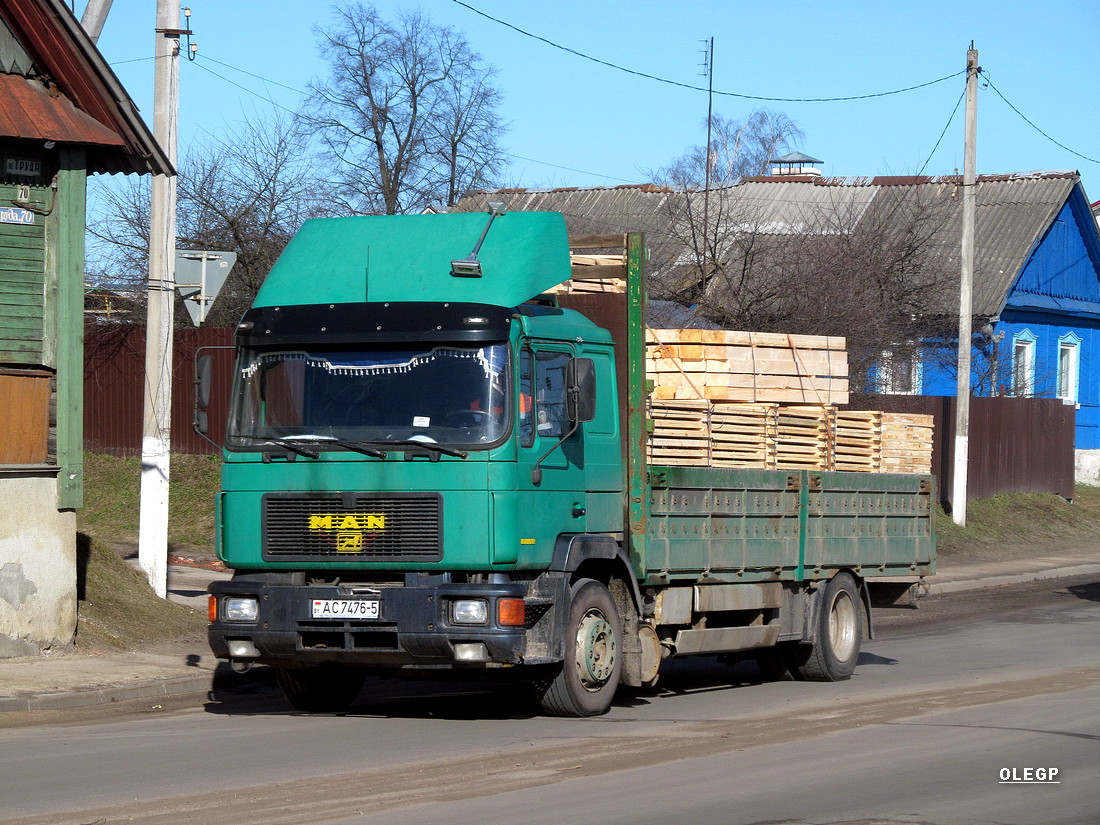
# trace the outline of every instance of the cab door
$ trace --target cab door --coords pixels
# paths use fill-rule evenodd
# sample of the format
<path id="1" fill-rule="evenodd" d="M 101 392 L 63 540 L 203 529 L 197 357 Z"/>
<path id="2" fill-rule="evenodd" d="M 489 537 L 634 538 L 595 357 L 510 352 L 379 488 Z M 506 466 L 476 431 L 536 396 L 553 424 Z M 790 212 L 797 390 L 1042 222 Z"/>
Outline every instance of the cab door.
<path id="1" fill-rule="evenodd" d="M 549 561 L 558 534 L 584 532 L 587 527 L 587 485 L 584 424 L 578 425 L 575 432 L 566 438 L 575 423 L 570 419 L 566 402 L 567 370 L 576 352 L 568 343 L 532 341 L 520 349 L 518 368 L 518 388 L 517 525 L 519 529 L 520 559 Z"/>

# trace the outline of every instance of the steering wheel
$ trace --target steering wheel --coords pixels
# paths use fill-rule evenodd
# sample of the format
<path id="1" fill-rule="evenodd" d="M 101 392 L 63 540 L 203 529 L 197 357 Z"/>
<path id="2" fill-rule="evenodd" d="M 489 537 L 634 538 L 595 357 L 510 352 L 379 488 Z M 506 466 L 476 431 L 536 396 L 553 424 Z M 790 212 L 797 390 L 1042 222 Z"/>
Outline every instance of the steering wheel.
<path id="1" fill-rule="evenodd" d="M 487 422 L 489 413 L 483 410 L 467 409 L 458 409 L 447 412 L 443 417 L 443 422 L 445 426 L 470 428 L 482 426 Z"/>

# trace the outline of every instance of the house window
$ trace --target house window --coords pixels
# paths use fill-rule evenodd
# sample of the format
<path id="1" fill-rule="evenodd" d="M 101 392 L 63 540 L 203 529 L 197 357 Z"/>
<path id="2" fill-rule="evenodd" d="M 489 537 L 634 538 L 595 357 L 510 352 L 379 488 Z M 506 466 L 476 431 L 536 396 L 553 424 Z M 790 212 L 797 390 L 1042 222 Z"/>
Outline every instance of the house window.
<path id="1" fill-rule="evenodd" d="M 886 350 L 881 353 L 878 368 L 878 391 L 883 394 L 915 395 L 921 393 L 921 368 L 918 350 L 911 345 L 893 350 Z"/>
<path id="2" fill-rule="evenodd" d="M 1034 366 L 1036 337 L 1027 329 L 1014 336 L 1012 384 L 1012 394 L 1017 397 L 1026 397 L 1034 394 Z"/>
<path id="3" fill-rule="evenodd" d="M 1081 339 L 1072 332 L 1059 339 L 1057 374 L 1057 396 L 1067 404 L 1076 404 L 1078 399 L 1079 371 L 1079 347 Z"/>

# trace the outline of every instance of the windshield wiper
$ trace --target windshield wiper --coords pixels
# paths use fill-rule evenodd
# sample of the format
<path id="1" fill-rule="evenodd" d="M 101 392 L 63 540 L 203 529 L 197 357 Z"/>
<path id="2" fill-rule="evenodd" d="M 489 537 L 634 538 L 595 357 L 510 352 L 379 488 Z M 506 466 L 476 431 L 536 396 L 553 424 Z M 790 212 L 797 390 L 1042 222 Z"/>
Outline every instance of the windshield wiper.
<path id="1" fill-rule="evenodd" d="M 410 440 L 396 441 L 374 442 L 372 443 L 396 447 L 411 447 L 422 448 L 430 452 L 435 452 L 437 458 L 439 453 L 463 459 L 469 458 L 467 452 L 442 445 L 436 442 L 412 439 Z"/>
<path id="2" fill-rule="evenodd" d="M 264 443 L 282 447 L 296 454 L 309 458 L 315 459 L 319 458 L 319 453 L 313 450 L 295 443 L 292 440 L 283 438 L 265 438 L 260 440 Z"/>
<path id="3" fill-rule="evenodd" d="M 319 442 L 336 445 L 366 455 L 382 459 L 387 458 L 387 452 L 374 446 L 373 443 L 353 441 L 319 434 L 306 434 L 302 435 L 296 435 L 286 440 L 314 442 Z"/>

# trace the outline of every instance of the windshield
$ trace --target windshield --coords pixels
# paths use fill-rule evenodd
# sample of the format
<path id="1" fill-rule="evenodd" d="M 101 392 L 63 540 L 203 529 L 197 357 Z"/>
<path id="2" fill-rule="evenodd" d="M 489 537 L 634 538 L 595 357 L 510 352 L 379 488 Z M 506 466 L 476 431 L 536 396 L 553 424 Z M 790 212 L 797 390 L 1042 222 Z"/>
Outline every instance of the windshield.
<path id="1" fill-rule="evenodd" d="M 469 447 L 487 446 L 503 439 L 508 427 L 507 344 L 501 343 L 475 348 L 440 346 L 428 349 L 316 350 L 242 351 L 237 368 L 237 381 L 227 438 L 230 447 L 254 447 L 270 439 L 292 439 L 324 448 L 323 441 L 394 443 L 412 441 Z"/>

